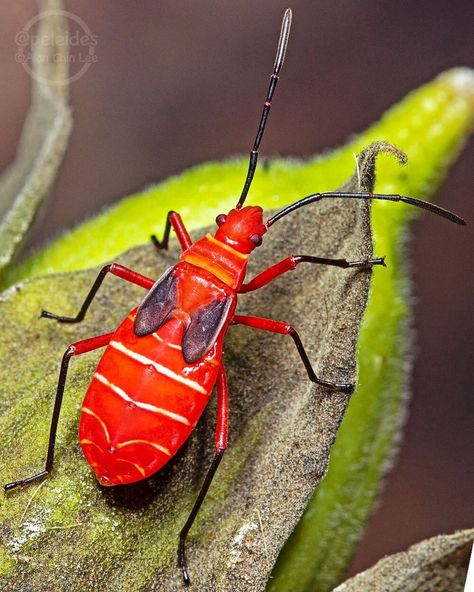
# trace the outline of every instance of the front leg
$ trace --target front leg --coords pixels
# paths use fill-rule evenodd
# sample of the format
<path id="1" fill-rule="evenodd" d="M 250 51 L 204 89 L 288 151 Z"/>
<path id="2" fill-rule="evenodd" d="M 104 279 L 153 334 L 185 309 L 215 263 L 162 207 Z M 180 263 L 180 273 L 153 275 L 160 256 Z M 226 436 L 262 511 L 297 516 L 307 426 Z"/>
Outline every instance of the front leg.
<path id="1" fill-rule="evenodd" d="M 301 255 L 293 255 L 268 268 L 259 274 L 251 281 L 241 286 L 239 292 L 244 293 L 258 289 L 266 285 L 272 281 L 277 277 L 296 268 L 298 264 L 305 262 L 309 263 L 333 266 L 341 268 L 354 268 L 367 269 L 377 265 L 385 266 L 385 257 L 380 258 L 350 261 L 343 259 L 332 259 Z"/>
<path id="2" fill-rule="evenodd" d="M 161 242 L 155 235 L 151 235 L 151 239 L 153 243 L 158 250 L 168 250 L 169 239 L 171 227 L 174 229 L 180 243 L 182 249 L 185 250 L 191 246 L 192 242 L 188 232 L 184 224 L 180 215 L 174 211 L 169 211 L 166 218 L 164 233 Z"/>
<path id="3" fill-rule="evenodd" d="M 313 382 L 319 385 L 334 391 L 338 391 L 348 393 L 352 393 L 355 385 L 342 383 L 336 383 L 318 378 L 313 368 L 299 336 L 296 330 L 290 324 L 263 318 L 252 316 L 245 316 L 235 315 L 230 324 L 242 324 L 253 328 L 265 330 L 273 333 L 277 333 L 291 336 L 295 344 L 307 372 L 309 379 Z"/>

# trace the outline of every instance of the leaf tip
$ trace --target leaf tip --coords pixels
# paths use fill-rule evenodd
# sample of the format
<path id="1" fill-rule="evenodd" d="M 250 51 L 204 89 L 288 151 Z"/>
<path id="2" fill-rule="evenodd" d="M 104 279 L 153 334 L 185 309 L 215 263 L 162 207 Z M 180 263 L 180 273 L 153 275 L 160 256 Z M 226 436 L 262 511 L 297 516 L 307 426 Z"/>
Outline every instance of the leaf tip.
<path id="1" fill-rule="evenodd" d="M 474 104 L 474 69 L 467 67 L 455 67 L 440 74 L 439 81 L 450 87 L 458 94 L 464 96 Z"/>

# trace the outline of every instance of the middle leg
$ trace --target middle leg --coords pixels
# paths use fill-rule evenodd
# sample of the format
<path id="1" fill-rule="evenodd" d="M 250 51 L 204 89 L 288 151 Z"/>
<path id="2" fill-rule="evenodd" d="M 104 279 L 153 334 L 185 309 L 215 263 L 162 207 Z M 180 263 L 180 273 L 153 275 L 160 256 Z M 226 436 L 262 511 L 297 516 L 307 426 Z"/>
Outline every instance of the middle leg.
<path id="1" fill-rule="evenodd" d="M 78 323 L 83 320 L 88 309 L 107 274 L 110 273 L 131 283 L 133 283 L 148 290 L 154 285 L 155 280 L 142 275 L 135 271 L 116 263 L 112 263 L 104 266 L 99 273 L 83 303 L 79 311 L 75 317 L 62 316 L 45 310 L 40 313 L 40 318 L 46 318 L 53 319 L 61 323 Z"/>
<path id="2" fill-rule="evenodd" d="M 354 388 L 352 384 L 337 383 L 321 379 L 316 375 L 299 336 L 297 332 L 290 324 L 263 318 L 252 316 L 246 316 L 236 315 L 230 324 L 239 324 L 284 335 L 290 335 L 294 342 L 307 372 L 309 379 L 313 382 L 319 385 L 334 391 L 349 393 L 353 392 Z"/>

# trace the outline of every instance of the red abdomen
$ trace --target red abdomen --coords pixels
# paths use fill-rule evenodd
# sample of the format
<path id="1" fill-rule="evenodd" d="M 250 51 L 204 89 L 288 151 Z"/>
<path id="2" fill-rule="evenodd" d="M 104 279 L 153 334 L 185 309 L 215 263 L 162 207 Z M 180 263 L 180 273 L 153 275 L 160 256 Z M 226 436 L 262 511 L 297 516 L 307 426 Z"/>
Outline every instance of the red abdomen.
<path id="1" fill-rule="evenodd" d="M 119 326 L 99 363 L 83 403 L 79 429 L 79 441 L 85 456 L 101 484 L 109 486 L 130 483 L 144 479 L 159 470 L 177 451 L 188 437 L 206 406 L 215 382 L 222 355 L 222 335 L 202 359 L 193 364 L 186 364 L 181 349 L 183 326 L 179 319 L 174 318 L 157 331 L 144 337 L 137 337 L 132 329 L 136 308 Z"/>

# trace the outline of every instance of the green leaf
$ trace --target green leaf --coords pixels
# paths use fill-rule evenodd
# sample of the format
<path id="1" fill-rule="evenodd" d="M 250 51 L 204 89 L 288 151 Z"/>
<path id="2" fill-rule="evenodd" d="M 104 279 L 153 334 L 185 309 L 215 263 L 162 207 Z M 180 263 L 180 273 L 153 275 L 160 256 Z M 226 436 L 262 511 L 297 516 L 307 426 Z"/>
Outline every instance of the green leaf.
<path id="1" fill-rule="evenodd" d="M 41 204 L 47 195 L 62 161 L 72 126 L 70 109 L 67 104 L 68 89 L 67 82 L 68 68 L 67 45 L 56 46 L 48 42 L 51 38 L 67 35 L 67 21 L 57 10 L 58 4 L 55 0 L 42 1 L 42 9 L 50 12 L 39 21 L 38 40 L 33 51 L 32 66 L 32 99 L 30 108 L 21 136 L 15 160 L 0 178 L 0 262 L 0 271 L 9 263 L 19 250 Z"/>
<path id="2" fill-rule="evenodd" d="M 455 532 L 450 535 L 440 535 L 421 542 L 410 547 L 407 551 L 386 557 L 378 562 L 371 568 L 352 578 L 336 588 L 334 592 L 397 592 L 427 592 L 440 591 L 461 592 L 469 589 L 465 586 L 474 537 L 474 529 Z"/>
<path id="3" fill-rule="evenodd" d="M 220 578 L 221 589 L 247 589 L 245 576 L 257 574 L 255 590 L 262 589 L 264 577 L 303 507 L 303 498 L 324 473 L 325 461 L 334 432 L 324 427 L 340 421 L 345 405 L 338 397 L 310 399 L 290 345 L 275 366 L 273 338 L 248 338 L 240 331 L 229 343 L 234 414 L 232 426 L 236 462 L 227 461 L 231 476 L 218 483 L 196 532 L 191 551 L 213 587 Z M 405 274 L 397 268 L 401 236 L 414 211 L 400 204 L 374 203 L 377 252 L 388 256 L 389 268 L 375 271 L 371 305 L 365 320 L 359 354 L 361 387 L 354 398 L 332 455 L 330 472 L 292 542 L 297 561 L 285 550 L 272 584 L 278 590 L 325 590 L 339 580 L 369 514 L 384 471 L 391 456 L 403 409 L 405 333 L 406 329 Z M 26 529 L 19 529 L 18 518 L 31 494 L 18 494 L 6 510 L 0 526 L 17 545 L 15 569 L 27 578 L 51 568 L 49 560 L 36 554 L 63 546 L 66 561 L 64 578 L 80 575 L 97 583 L 102 572 L 119 591 L 132 581 L 145 582 L 151 563 L 168 577 L 175 534 L 195 493 L 209 457 L 196 466 L 192 460 L 211 431 L 212 409 L 177 467 L 182 484 L 178 487 L 173 470 L 145 487 L 141 505 L 134 494 L 105 496 L 92 482 L 76 449 L 60 448 L 63 463 L 26 510 L 35 510 Z M 425 197 L 434 191 L 473 125 L 472 73 L 467 70 L 453 70 L 442 75 L 401 102 L 378 123 L 342 149 L 307 162 L 276 158 L 258 171 L 249 201 L 273 208 L 317 190 L 329 190 L 340 185 L 354 166 L 353 154 L 374 140 L 394 140 L 409 156 L 409 163 L 403 170 L 387 159 L 380 162 L 377 190 Z M 111 258 L 124 249 L 147 240 L 150 232 L 161 233 L 165 214 L 171 208 L 180 210 L 187 224 L 197 228 L 234 204 L 245 173 L 246 158 L 201 166 L 149 190 L 126 199 L 102 215 L 72 231 L 3 277 L 4 285 L 28 276 L 92 265 Z M 54 389 L 55 374 L 43 377 L 44 368 L 51 368 L 68 341 L 90 335 L 106 317 L 112 326 L 122 301 L 117 293 L 101 300 L 106 316 L 98 314 L 80 330 L 63 329 L 61 347 L 56 326 L 46 330 L 34 320 L 34 313 L 54 297 L 58 310 L 70 311 L 67 294 L 73 292 L 76 308 L 92 274 L 84 274 L 76 278 L 59 276 L 47 293 L 48 280 L 37 280 L 28 287 L 33 293 L 17 301 L 14 315 L 2 314 L 10 327 L 6 347 L 12 333 L 27 352 L 34 342 L 38 351 L 33 374 L 26 373 L 23 359 L 10 362 L 24 379 L 17 390 L 14 378 L 4 379 L 5 401 L 18 399 L 5 413 L 0 429 L 11 429 L 7 443 L 18 456 L 16 472 L 10 464 L 8 478 L 18 477 L 21 466 L 34 471 L 40 456 L 31 457 L 30 446 L 37 447 L 37 434 L 25 428 L 28 419 L 46 436 L 51 393 Z M 330 359 L 317 369 L 332 368 L 340 338 L 331 338 L 342 270 L 333 270 L 329 277 L 298 270 L 290 282 L 285 278 L 247 301 L 249 311 L 266 315 L 270 307 L 282 321 L 289 312 L 310 345 L 311 358 Z M 284 220 L 273 240 L 279 241 L 280 256 L 294 250 L 300 240 L 309 240 L 304 251 L 329 257 L 336 249 L 340 256 L 356 256 L 353 244 L 338 241 L 336 228 L 326 225 L 331 209 L 320 203 L 304 216 L 292 218 L 285 234 Z M 294 460 L 301 409 L 304 427 L 311 426 L 308 454 L 296 453 L 297 463 L 279 473 L 280 462 L 261 474 L 260 507 L 249 467 L 260 466 L 274 442 L 277 458 Z M 63 443 L 73 446 L 78 409 L 70 402 L 65 415 Z M 140 269 L 160 270 L 149 250 L 138 251 L 125 260 Z M 80 528 L 49 531 L 50 525 L 74 525 L 68 518 L 84 519 L 91 548 L 85 549 Z M 92 367 L 83 363 L 84 372 L 72 376 L 72 392 L 84 392 Z M 244 501 L 244 518 L 236 532 L 232 504 Z M 385 333 L 380 332 L 384 293 L 394 301 L 389 319 L 383 307 Z M 0 557 L 4 571 L 12 568 L 11 545 Z M 230 554 L 214 525 L 220 525 L 237 554 Z M 392 390 L 381 389 L 380 373 L 393 375 Z M 351 212 L 347 204 L 334 204 L 342 223 Z M 305 235 L 294 234 L 298 220 L 312 224 Z M 261 270 L 269 261 L 269 250 L 262 256 L 258 250 L 255 261 Z M 161 497 L 162 490 L 181 493 L 185 487 L 189 493 L 184 497 Z M 223 558 L 217 568 L 213 552 L 214 541 Z M 276 425 L 261 432 L 256 426 L 267 426 L 265 412 Z M 101 556 L 97 569 L 83 557 Z M 117 520 L 115 537 L 105 527 Z M 230 577 L 226 561 L 237 558 Z M 53 569 L 45 585 L 61 576 Z M 324 230 L 313 222 L 313 215 L 324 222 Z M 32 390 L 39 395 L 32 413 Z M 23 301 L 28 314 L 21 315 L 18 307 Z M 255 512 L 258 508 L 262 519 L 263 535 Z M 5 305 L 12 305 L 14 294 L 9 292 Z M 52 507 L 56 522 L 46 522 Z M 312 585 L 315 572 L 320 581 L 318 589 Z M 154 527 L 158 521 L 162 530 L 158 536 Z M 348 359 L 337 366 L 352 367 Z M 302 474 L 305 486 L 298 496 Z M 28 327 L 28 341 L 20 341 Z M 132 558 L 117 570 L 124 557 Z M 128 291 L 124 293 L 126 303 L 132 299 Z M 304 286 L 314 293 L 310 299 Z"/>
<path id="4" fill-rule="evenodd" d="M 413 208 L 383 203 L 374 203 L 372 220 L 376 255 L 387 255 L 387 269 L 374 272 L 370 296 L 359 339 L 359 371 L 358 388 L 352 399 L 331 454 L 328 475 L 316 491 L 302 519 L 282 551 L 268 588 L 272 592 L 323 592 L 332 590 L 344 575 L 375 504 L 380 485 L 395 453 L 400 431 L 406 412 L 406 383 L 409 372 L 408 356 L 410 349 L 409 314 L 409 281 L 402 257 L 406 243 L 408 224 L 416 213 Z M 456 69 L 442 74 L 431 83 L 410 95 L 382 118 L 381 122 L 369 131 L 370 138 L 376 133 L 397 143 L 408 155 L 408 165 L 400 170 L 390 162 L 379 163 L 376 190 L 383 193 L 397 193 L 427 198 L 432 195 L 472 129 L 474 114 L 474 74 L 468 70 Z"/>
<path id="5" fill-rule="evenodd" d="M 472 72 L 467 69 L 454 69 L 447 72 L 408 96 L 385 114 L 380 121 L 343 147 L 325 155 L 306 160 L 276 158 L 257 170 L 248 203 L 260 203 L 265 208 L 273 208 L 285 205 L 316 190 L 327 191 L 339 186 L 348 176 L 354 165 L 354 155 L 372 142 L 381 140 L 396 144 L 408 155 L 409 163 L 402 172 L 391 162 L 380 162 L 380 177 L 386 180 L 377 189 L 396 192 L 404 190 L 412 196 L 431 196 L 438 186 L 466 138 L 472 122 Z M 151 233 L 162 234 L 166 214 L 170 208 L 180 211 L 189 229 L 204 227 L 219 213 L 226 211 L 235 205 L 247 167 L 247 157 L 236 158 L 220 163 L 205 163 L 122 200 L 96 217 L 69 231 L 20 265 L 11 268 L 3 277 L 3 285 L 7 286 L 24 278 L 60 271 L 67 271 L 97 265 L 114 257 L 130 247 L 147 242 Z M 375 212 L 389 212 L 397 219 L 406 217 L 407 207 L 375 203 Z M 384 225 L 379 230 L 382 241 Z"/>

